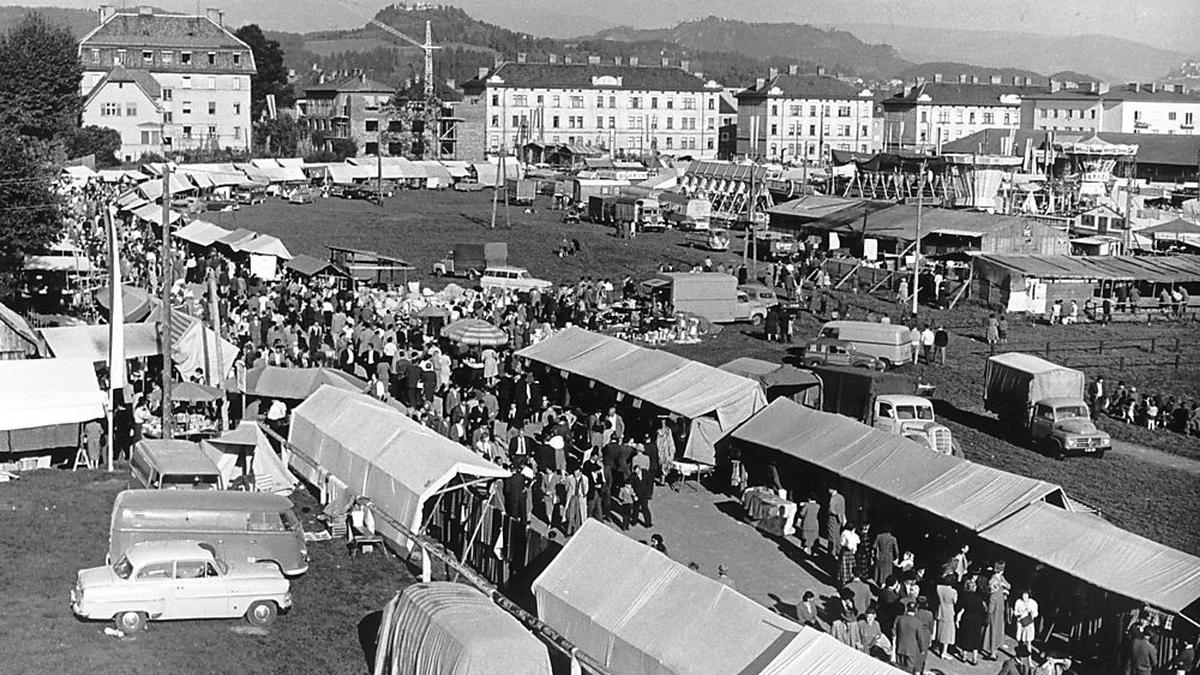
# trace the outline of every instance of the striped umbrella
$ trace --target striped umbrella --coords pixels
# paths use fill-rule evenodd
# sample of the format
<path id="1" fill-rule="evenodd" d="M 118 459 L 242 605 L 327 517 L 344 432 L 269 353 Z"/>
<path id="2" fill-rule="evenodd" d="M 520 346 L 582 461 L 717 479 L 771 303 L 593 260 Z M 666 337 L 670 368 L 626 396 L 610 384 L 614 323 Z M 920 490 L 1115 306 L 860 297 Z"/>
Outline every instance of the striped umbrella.
<path id="1" fill-rule="evenodd" d="M 444 327 L 441 332 L 442 336 L 465 345 L 480 346 L 498 346 L 506 344 L 508 340 L 508 336 L 503 330 L 484 320 L 468 318 L 457 321 Z"/>

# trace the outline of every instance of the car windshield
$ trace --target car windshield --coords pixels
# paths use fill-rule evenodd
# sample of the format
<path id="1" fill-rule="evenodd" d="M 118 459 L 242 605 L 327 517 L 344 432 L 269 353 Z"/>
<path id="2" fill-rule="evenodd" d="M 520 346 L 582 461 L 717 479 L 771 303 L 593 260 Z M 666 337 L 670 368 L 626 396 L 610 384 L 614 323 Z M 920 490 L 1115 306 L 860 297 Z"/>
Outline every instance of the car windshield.
<path id="1" fill-rule="evenodd" d="M 1061 418 L 1070 418 L 1089 417 L 1088 413 L 1085 407 L 1081 406 L 1064 406 L 1056 409 L 1056 417 Z"/>
<path id="2" fill-rule="evenodd" d="M 925 406 L 921 406 L 903 405 L 896 408 L 898 418 L 904 420 L 920 419 L 921 420 L 933 420 L 933 413 L 932 409 Z"/>
<path id="3" fill-rule="evenodd" d="M 133 570 L 132 565 L 126 557 L 123 557 L 113 565 L 112 569 L 117 576 L 122 579 L 129 579 Z"/>

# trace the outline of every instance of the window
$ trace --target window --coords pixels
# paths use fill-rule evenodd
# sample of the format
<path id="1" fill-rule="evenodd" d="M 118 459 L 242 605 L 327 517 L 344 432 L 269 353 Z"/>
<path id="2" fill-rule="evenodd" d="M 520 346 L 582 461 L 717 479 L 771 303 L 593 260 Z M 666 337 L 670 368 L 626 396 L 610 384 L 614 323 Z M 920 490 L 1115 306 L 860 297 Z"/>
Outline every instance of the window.
<path id="1" fill-rule="evenodd" d="M 216 89 L 216 78 L 210 76 L 207 83 L 210 90 Z"/>
<path id="2" fill-rule="evenodd" d="M 144 63 L 152 63 L 154 59 L 154 52 L 150 50 L 143 50 L 142 55 L 142 59 Z"/>
<path id="3" fill-rule="evenodd" d="M 527 107 L 528 104 L 527 95 L 522 94 L 518 95 L 513 95 L 513 103 L 514 107 Z"/>
<path id="4" fill-rule="evenodd" d="M 773 136 L 778 135 L 778 125 L 776 124 L 771 124 L 770 127 L 770 135 Z"/>
<path id="5" fill-rule="evenodd" d="M 920 113 L 920 122 L 924 124 L 928 122 L 928 111 L 923 109 Z"/>
<path id="6" fill-rule="evenodd" d="M 709 131 L 714 129 L 714 119 L 710 117 L 708 117 L 706 123 L 706 127 Z"/>
<path id="7" fill-rule="evenodd" d="M 192 80 L 191 76 L 186 75 L 181 77 L 181 88 L 188 89 L 192 88 Z"/>
<path id="8" fill-rule="evenodd" d="M 770 116 L 779 116 L 779 109 L 778 104 L 772 104 L 770 110 Z"/>
<path id="9" fill-rule="evenodd" d="M 214 138 L 218 135 L 216 126 L 208 126 L 208 136 Z"/>
<path id="10" fill-rule="evenodd" d="M 669 136 L 667 137 L 666 138 L 666 148 L 671 149 L 673 146 L 673 138 Z"/>
<path id="11" fill-rule="evenodd" d="M 1048 116 L 1048 110 L 1043 108 L 1039 110 L 1040 116 L 1040 117 L 1045 118 L 1049 117 Z"/>
<path id="12" fill-rule="evenodd" d="M 561 107 L 561 97 L 558 95 L 552 95 L 552 107 L 556 108 Z"/>
<path id="13" fill-rule="evenodd" d="M 157 145 L 159 142 L 159 132 L 152 130 L 143 130 L 140 132 L 141 142 L 142 145 Z"/>
<path id="14" fill-rule="evenodd" d="M 500 115 L 492 115 L 491 120 L 491 127 L 500 127 Z"/>
<path id="15" fill-rule="evenodd" d="M 634 109 L 639 109 L 641 106 L 641 98 L 636 96 L 630 98 L 630 107 Z"/>
<path id="16" fill-rule="evenodd" d="M 172 578 L 174 562 L 164 562 L 147 564 L 139 570 L 137 577 L 138 581 L 167 579 Z"/>
<path id="17" fill-rule="evenodd" d="M 983 112 L 982 115 L 982 122 L 986 125 L 990 125 L 994 123 L 994 113 L 990 112 Z"/>
<path id="18" fill-rule="evenodd" d="M 493 94 L 491 100 L 491 106 L 500 106 L 500 98 L 498 94 Z"/>
<path id="19" fill-rule="evenodd" d="M 121 115 L 121 109 L 119 103 L 102 103 L 100 114 L 103 117 L 117 117 Z"/>
<path id="20" fill-rule="evenodd" d="M 173 113 L 169 111 L 165 111 L 163 115 L 163 122 L 169 124 L 173 122 Z"/>
<path id="21" fill-rule="evenodd" d="M 235 67 L 241 66 L 241 53 L 236 53 L 236 52 L 232 54 L 232 62 Z"/>
<path id="22" fill-rule="evenodd" d="M 161 99 L 164 101 L 171 101 L 173 96 L 173 90 L 169 88 L 161 88 Z"/>
<path id="23" fill-rule="evenodd" d="M 560 128 L 560 118 L 557 114 L 552 117 L 552 125 L 551 123 L 552 128 Z"/>
<path id="24" fill-rule="evenodd" d="M 598 95 L 596 98 L 596 108 L 604 108 L 604 99 L 603 95 Z"/>
<path id="25" fill-rule="evenodd" d="M 838 135 L 842 137 L 849 137 L 851 134 L 851 127 L 848 125 L 840 125 L 838 128 Z"/>
<path id="26" fill-rule="evenodd" d="M 1093 109 L 1090 112 L 1090 119 L 1096 119 L 1096 111 L 1097 110 Z"/>
<path id="27" fill-rule="evenodd" d="M 185 115 L 191 115 L 191 101 L 187 100 L 183 100 L 181 108 L 181 113 Z"/>
<path id="28" fill-rule="evenodd" d="M 540 106 L 544 103 L 544 96 L 542 95 L 537 95 L 536 98 L 536 103 L 539 107 Z"/>
<path id="29" fill-rule="evenodd" d="M 665 101 L 665 105 L 666 109 L 670 110 L 674 108 L 674 100 L 671 98 L 667 98 Z"/>
<path id="30" fill-rule="evenodd" d="M 608 119 L 608 125 L 610 129 L 615 129 L 616 127 L 616 117 L 611 115 Z"/>
<path id="31" fill-rule="evenodd" d="M 584 96 L 570 96 L 570 107 L 574 109 L 580 109 L 584 108 Z"/>
<path id="32" fill-rule="evenodd" d="M 968 113 L 968 121 L 971 125 L 976 123 L 976 114 L 973 110 Z"/>
<path id="33" fill-rule="evenodd" d="M 941 124 L 948 124 L 950 121 L 950 110 L 943 109 L 938 111 L 938 122 Z"/>
<path id="34" fill-rule="evenodd" d="M 665 128 L 669 130 L 673 128 L 673 118 L 670 117 L 666 117 L 665 122 Z M 683 128 L 682 125 L 681 128 Z"/>
<path id="35" fill-rule="evenodd" d="M 215 65 L 216 61 L 216 52 L 207 52 L 207 61 L 208 65 Z"/>
<path id="36" fill-rule="evenodd" d="M 1133 117 L 1135 121 L 1140 121 L 1142 117 L 1142 111 L 1138 110 L 1135 110 L 1134 113 Z"/>
<path id="37" fill-rule="evenodd" d="M 1003 121 L 1004 126 L 1011 126 L 1011 113 L 1005 111 Z"/>
<path id="38" fill-rule="evenodd" d="M 233 111 L 235 115 L 240 115 L 241 113 L 241 104 L 239 103 L 234 103 L 233 106 Z"/>
<path id="39" fill-rule="evenodd" d="M 605 128 L 604 127 L 604 117 L 601 116 L 596 118 L 596 128 L 601 129 Z"/>
<path id="40" fill-rule="evenodd" d="M 521 125 L 521 117 L 515 113 L 512 117 L 512 126 L 515 128 L 519 128 Z"/>
<path id="41" fill-rule="evenodd" d="M 234 77 L 232 81 L 232 88 L 235 90 L 241 90 L 241 79 L 238 77 Z"/>
<path id="42" fill-rule="evenodd" d="M 180 52 L 180 63 L 186 65 L 191 63 L 191 52 Z"/>
<path id="43" fill-rule="evenodd" d="M 611 95 L 610 94 L 609 99 L 608 107 L 612 108 L 616 108 L 617 106 L 616 101 L 616 97 L 615 95 Z"/>
<path id="44" fill-rule="evenodd" d="M 852 113 L 851 106 L 845 105 L 847 106 L 839 106 L 838 111 L 838 117 L 850 117 Z"/>
<path id="45" fill-rule="evenodd" d="M 209 101 L 207 105 L 208 115 L 215 115 L 217 110 L 216 102 Z"/>
<path id="46" fill-rule="evenodd" d="M 810 105 L 809 110 L 809 116 L 812 117 L 816 117 L 818 114 L 817 106 L 815 105 Z"/>
<path id="47" fill-rule="evenodd" d="M 92 63 L 100 63 L 100 50 L 94 48 L 90 50 L 90 54 Z"/>
<path id="48" fill-rule="evenodd" d="M 1177 117 L 1177 113 L 1174 111 L 1169 111 L 1167 115 L 1168 122 L 1169 121 L 1176 121 Z"/>
<path id="49" fill-rule="evenodd" d="M 161 51 L 160 54 L 160 59 L 161 63 L 165 64 L 169 64 L 173 62 L 174 53 L 170 51 Z"/>
<path id="50" fill-rule="evenodd" d="M 707 149 L 709 150 L 713 150 L 714 148 L 714 143 L 713 139 L 709 138 L 707 141 Z"/>
<path id="51" fill-rule="evenodd" d="M 127 117 L 137 117 L 137 104 L 132 102 L 126 104 L 125 113 Z"/>
<path id="52" fill-rule="evenodd" d="M 658 107 L 658 98 L 656 97 L 651 97 L 650 100 L 650 105 L 651 109 L 657 109 Z"/>
<path id="53" fill-rule="evenodd" d="M 122 49 L 118 49 L 115 54 L 114 61 L 115 64 L 124 64 L 126 61 L 126 50 Z"/>
<path id="54" fill-rule="evenodd" d="M 1193 126 L 1194 114 L 1191 112 L 1186 112 L 1184 115 L 1184 121 L 1183 126 L 1189 127 Z"/>
<path id="55" fill-rule="evenodd" d="M 789 108 L 789 114 L 792 116 L 800 116 L 802 113 L 802 107 L 799 105 L 791 105 Z"/>
<path id="56" fill-rule="evenodd" d="M 378 132 L 379 128 L 379 124 L 378 120 L 369 120 L 371 119 L 365 121 L 365 132 Z"/>

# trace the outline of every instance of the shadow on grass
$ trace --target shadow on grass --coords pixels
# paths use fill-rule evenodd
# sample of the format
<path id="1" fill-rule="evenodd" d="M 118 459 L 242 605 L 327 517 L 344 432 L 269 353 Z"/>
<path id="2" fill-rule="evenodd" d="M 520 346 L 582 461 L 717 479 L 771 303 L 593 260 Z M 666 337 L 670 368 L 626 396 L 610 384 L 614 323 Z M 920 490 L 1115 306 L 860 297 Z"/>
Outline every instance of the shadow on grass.
<path id="1" fill-rule="evenodd" d="M 379 630 L 382 618 L 382 610 L 377 610 L 367 614 L 359 621 L 357 628 L 359 641 L 367 667 L 367 672 L 373 672 Z"/>

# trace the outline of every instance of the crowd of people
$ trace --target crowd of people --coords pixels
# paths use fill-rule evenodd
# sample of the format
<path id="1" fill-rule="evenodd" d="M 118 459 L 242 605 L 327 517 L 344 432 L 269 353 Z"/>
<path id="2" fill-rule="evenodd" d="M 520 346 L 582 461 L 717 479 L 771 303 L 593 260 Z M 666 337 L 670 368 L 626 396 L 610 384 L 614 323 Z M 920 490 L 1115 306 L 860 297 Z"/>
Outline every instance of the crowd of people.
<path id="1" fill-rule="evenodd" d="M 1173 396 L 1164 396 L 1139 392 L 1137 387 L 1131 386 L 1120 380 L 1111 392 L 1103 377 L 1099 376 L 1088 385 L 1088 394 L 1094 415 L 1105 414 L 1111 418 L 1125 423 L 1144 427 L 1150 430 L 1168 430 L 1191 436 L 1200 436 L 1200 401 Z"/>

